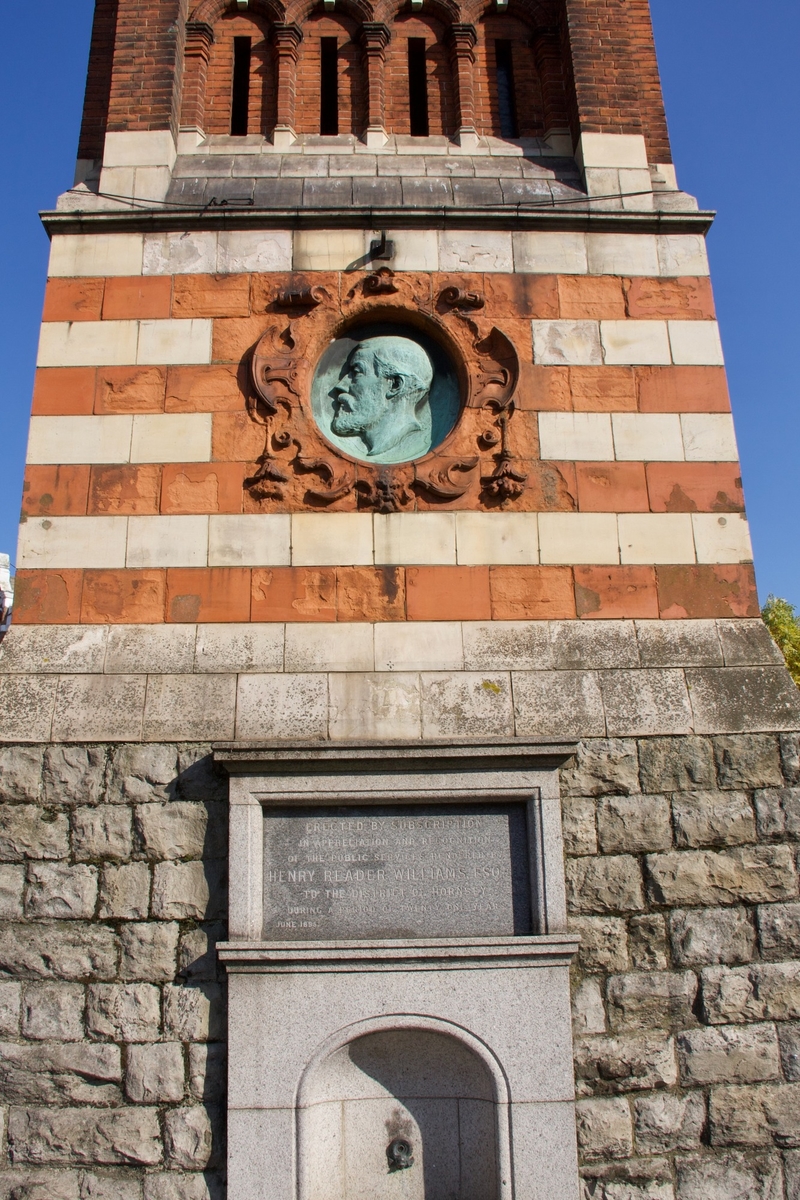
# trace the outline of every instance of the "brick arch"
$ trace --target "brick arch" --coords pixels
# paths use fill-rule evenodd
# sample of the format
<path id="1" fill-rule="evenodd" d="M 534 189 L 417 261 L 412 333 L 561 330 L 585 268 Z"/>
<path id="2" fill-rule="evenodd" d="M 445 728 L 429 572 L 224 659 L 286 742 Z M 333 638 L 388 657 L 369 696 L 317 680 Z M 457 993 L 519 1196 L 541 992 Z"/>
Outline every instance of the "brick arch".
<path id="1" fill-rule="evenodd" d="M 564 61 L 564 45 L 561 37 L 557 5 L 546 0 L 510 0 L 507 9 L 501 13 L 491 1 L 484 4 L 476 22 L 478 41 L 476 49 L 476 80 L 482 132 L 498 134 L 496 83 L 491 41 L 503 37 L 511 42 L 520 137 L 540 137 L 554 130 L 566 130 L 570 125 L 567 86 L 569 63 Z"/>
<path id="2" fill-rule="evenodd" d="M 190 22 L 205 23 L 213 26 L 226 13 L 236 11 L 232 0 L 202 0 L 191 13 Z M 285 5 L 278 0 L 251 0 L 250 7 L 244 12 L 254 14 L 272 21 L 284 21 Z"/>
<path id="3" fill-rule="evenodd" d="M 337 0 L 332 15 L 340 14 L 358 22 L 370 21 L 374 20 L 374 7 L 370 0 Z M 310 17 L 325 11 L 320 0 L 290 0 L 286 13 L 286 20 L 297 23 L 301 28 Z"/>
<path id="4" fill-rule="evenodd" d="M 210 14 L 213 4 L 224 9 L 213 23 L 213 37 L 208 36 L 210 21 L 189 23 L 181 118 L 183 127 L 196 127 L 208 135 L 228 134 L 231 130 L 231 119 L 234 52 L 234 38 L 244 36 L 251 40 L 251 58 L 247 133 L 266 135 L 275 123 L 277 77 L 270 34 L 274 22 L 264 14 L 265 4 L 253 5 L 243 12 L 225 5 L 222 0 L 208 0 L 198 10 Z"/>
<path id="5" fill-rule="evenodd" d="M 446 26 L 462 19 L 461 10 L 456 0 L 426 0 L 421 11 L 420 9 L 419 15 L 433 15 Z M 386 0 L 380 7 L 379 18 L 383 20 L 390 25 L 399 18 L 409 15 L 411 11 L 407 0 Z"/>

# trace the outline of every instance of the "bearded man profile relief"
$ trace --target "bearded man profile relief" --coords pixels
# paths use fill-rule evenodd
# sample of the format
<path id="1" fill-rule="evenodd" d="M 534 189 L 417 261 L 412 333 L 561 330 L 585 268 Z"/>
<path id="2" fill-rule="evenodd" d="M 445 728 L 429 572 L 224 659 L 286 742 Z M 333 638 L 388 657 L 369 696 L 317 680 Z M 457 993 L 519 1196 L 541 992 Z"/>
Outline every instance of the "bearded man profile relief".
<path id="1" fill-rule="evenodd" d="M 360 341 L 350 352 L 340 372 L 339 383 L 328 392 L 333 398 L 332 432 L 340 437 L 358 437 L 364 444 L 368 458 L 379 459 L 388 454 L 392 461 L 419 456 L 429 450 L 431 433 L 430 391 L 434 375 L 433 366 L 427 352 L 414 340 L 398 336 L 373 336 Z"/>

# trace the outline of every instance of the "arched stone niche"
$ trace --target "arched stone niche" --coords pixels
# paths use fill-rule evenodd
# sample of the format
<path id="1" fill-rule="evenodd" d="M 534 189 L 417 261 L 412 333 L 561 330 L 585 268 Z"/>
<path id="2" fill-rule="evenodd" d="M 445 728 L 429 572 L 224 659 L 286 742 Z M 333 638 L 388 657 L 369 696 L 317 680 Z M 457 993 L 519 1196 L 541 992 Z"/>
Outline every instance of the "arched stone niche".
<path id="1" fill-rule="evenodd" d="M 487 1047 L 457 1025 L 420 1016 L 396 1015 L 359 1023 L 330 1038 L 305 1072 L 298 1095 L 297 1118 L 299 1200 L 449 1200 L 501 1200 L 510 1196 L 510 1156 L 507 1089 L 502 1069 Z M 410 1156 L 397 1162 L 397 1139 L 410 1146 Z"/>

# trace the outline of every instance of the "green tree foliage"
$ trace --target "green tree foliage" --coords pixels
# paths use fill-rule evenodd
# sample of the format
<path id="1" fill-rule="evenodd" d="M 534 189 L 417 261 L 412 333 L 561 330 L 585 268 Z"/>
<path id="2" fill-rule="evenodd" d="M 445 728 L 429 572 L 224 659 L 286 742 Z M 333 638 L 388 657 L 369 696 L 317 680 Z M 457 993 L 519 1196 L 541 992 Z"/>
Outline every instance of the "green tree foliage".
<path id="1" fill-rule="evenodd" d="M 783 599 L 770 595 L 762 610 L 762 617 L 771 635 L 785 657 L 788 668 L 796 684 L 800 687 L 800 619 L 796 614 L 795 606 Z"/>

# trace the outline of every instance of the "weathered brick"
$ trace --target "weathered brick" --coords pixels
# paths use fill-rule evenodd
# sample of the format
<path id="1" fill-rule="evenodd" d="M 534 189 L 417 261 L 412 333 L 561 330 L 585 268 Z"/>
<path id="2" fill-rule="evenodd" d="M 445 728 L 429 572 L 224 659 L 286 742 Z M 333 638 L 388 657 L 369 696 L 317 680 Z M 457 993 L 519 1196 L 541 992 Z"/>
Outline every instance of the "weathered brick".
<path id="1" fill-rule="evenodd" d="M 659 1032 L 625 1034 L 614 1037 L 597 1037 L 578 1039 L 575 1045 L 575 1065 L 578 1093 L 583 1096 L 594 1093 L 641 1091 L 673 1086 L 678 1080 L 673 1039 L 668 1034 Z"/>
<path id="2" fill-rule="evenodd" d="M 38 797 L 43 757 L 43 748 L 35 746 L 2 746 L 0 750 L 0 798 L 5 801 L 36 801 Z"/>
<path id="3" fill-rule="evenodd" d="M 777 1154 L 761 1155 L 743 1155 L 728 1151 L 720 1155 L 699 1155 L 676 1159 L 677 1200 L 782 1200 L 783 1195 L 781 1161 Z"/>
<path id="4" fill-rule="evenodd" d="M 125 925 L 120 932 L 120 979 L 127 980 L 164 981 L 174 979 L 179 928 L 176 923 L 152 922 Z"/>
<path id="5" fill-rule="evenodd" d="M 170 1165 L 187 1170 L 202 1170 L 213 1163 L 215 1144 L 209 1110 L 204 1106 L 197 1105 L 189 1107 L 172 1109 L 167 1112 L 165 1120 L 165 1147 Z"/>
<path id="6" fill-rule="evenodd" d="M 704 792 L 684 792 L 673 796 L 672 807 L 676 845 L 682 848 L 707 846 L 712 847 L 746 844 L 755 841 L 755 823 L 752 806 L 746 794 L 741 792 L 708 791 Z"/>
<path id="7" fill-rule="evenodd" d="M 136 803 L 169 800 L 171 785 L 175 784 L 177 772 L 177 752 L 175 746 L 154 744 L 143 745 L 123 745 L 116 747 L 111 756 L 107 790 L 107 798 L 114 803 Z"/>
<path id="8" fill-rule="evenodd" d="M 185 1174 L 172 1171 L 167 1174 L 148 1174 L 144 1180 L 144 1200 L 226 1200 L 227 1190 L 223 1181 L 211 1172 Z"/>
<path id="9" fill-rule="evenodd" d="M 782 1067 L 786 1079 L 791 1082 L 800 1082 L 800 1024 L 787 1024 L 781 1023 L 777 1027 Z"/>
<path id="10" fill-rule="evenodd" d="M 220 845 L 220 832 L 225 830 L 225 812 L 220 804 L 203 804 L 195 802 L 173 802 L 166 804 L 151 804 L 138 807 L 136 811 L 136 829 L 147 857 L 153 860 L 219 857 L 224 850 L 224 842 Z"/>
<path id="11" fill-rule="evenodd" d="M 666 970 L 668 963 L 665 915 L 658 913 L 646 913 L 629 919 L 629 948 L 632 968 L 639 971 L 653 971 Z"/>
<path id="12" fill-rule="evenodd" d="M 125 859 L 130 856 L 132 848 L 131 814 L 124 806 L 100 805 L 95 807 L 79 807 L 74 810 L 72 818 L 72 841 L 73 853 L 78 860 L 95 860 L 99 858 L 116 859 Z"/>
<path id="13" fill-rule="evenodd" d="M 582 1155 L 587 1161 L 606 1159 L 627 1158 L 633 1153 L 633 1138 L 631 1116 L 628 1100 L 621 1098 L 593 1098 L 578 1101 L 576 1105 L 576 1122 L 579 1148 Z"/>
<path id="14" fill-rule="evenodd" d="M 164 989 L 164 1035 L 180 1041 L 195 1042 L 218 1041 L 225 1037 L 226 1021 L 224 994 L 220 984 L 209 983 L 201 986 L 191 986 L 167 985 Z"/>
<path id="15" fill-rule="evenodd" d="M 183 1050 L 177 1041 L 131 1046 L 128 1052 L 125 1080 L 126 1095 L 135 1103 L 154 1104 L 166 1102 L 174 1103 L 183 1100 L 185 1091 L 185 1070 Z"/>
<path id="16" fill-rule="evenodd" d="M 225 898 L 224 872 L 218 863 L 189 862 L 162 862 L 155 865 L 153 875 L 152 902 L 152 912 L 155 917 L 170 920 L 211 918 L 224 912 Z"/>
<path id="17" fill-rule="evenodd" d="M 800 961 L 786 963 L 758 963 L 736 968 L 710 967 L 702 971 L 702 1000 L 706 1019 L 713 1024 L 768 1020 L 795 1020 L 800 1018 Z"/>
<path id="18" fill-rule="evenodd" d="M 0 864 L 0 919 L 5 921 L 19 919 L 23 914 L 23 892 L 25 881 L 25 867 L 20 864 Z"/>
<path id="19" fill-rule="evenodd" d="M 565 796 L 562 801 L 562 830 L 565 854 L 569 856 L 594 855 L 598 852 L 595 818 L 596 801 L 593 797 Z"/>
<path id="20" fill-rule="evenodd" d="M 15 981 L 0 981 L 0 1037 L 13 1039 L 19 1036 L 22 995 L 20 983 Z"/>
<path id="21" fill-rule="evenodd" d="M 597 814 L 598 835 L 602 851 L 606 854 L 618 854 L 665 850 L 672 847 L 672 833 L 669 802 L 661 795 L 604 796 L 598 803 Z"/>
<path id="22" fill-rule="evenodd" d="M 719 1083 L 753 1083 L 779 1079 L 780 1065 L 777 1037 L 774 1025 L 767 1024 L 747 1027 L 726 1026 L 688 1030 L 677 1037 L 678 1056 L 682 1083 L 689 1086 Z"/>
<path id="23" fill-rule="evenodd" d="M 800 837 L 800 788 L 796 787 L 757 789 L 754 798 L 759 836 L 763 838 L 788 836 L 794 838 Z"/>
<path id="24" fill-rule="evenodd" d="M 688 850 L 648 856 L 646 861 L 649 892 L 655 902 L 680 906 L 709 905 L 742 902 L 758 903 L 792 898 L 797 895 L 797 871 L 789 846 L 745 846 L 728 851 Z"/>
<path id="25" fill-rule="evenodd" d="M 768 959 L 777 959 L 791 957 L 797 953 L 800 946 L 800 903 L 761 905 L 756 909 L 760 945 L 763 956 Z"/>
<path id="26" fill-rule="evenodd" d="M 800 1147 L 800 1123 L 798 1119 L 798 1107 L 800 1103 L 800 1084 L 787 1083 L 754 1087 L 738 1086 L 716 1087 L 711 1090 L 709 1115 L 712 1146 L 744 1145 L 749 1146 L 775 1146 L 779 1148 Z"/>
<path id="27" fill-rule="evenodd" d="M 84 1200 L 80 1193 L 80 1173 L 73 1170 L 25 1167 L 0 1171 L 0 1195 L 6 1200 Z"/>
<path id="28" fill-rule="evenodd" d="M 592 913 L 639 910 L 644 907 L 641 871 L 638 860 L 631 856 L 622 855 L 618 856 L 573 859 L 567 863 L 566 873 L 568 904 L 570 911 Z"/>
<path id="29" fill-rule="evenodd" d="M 223 1043 L 191 1044 L 188 1049 L 189 1067 L 189 1086 L 191 1094 L 197 1099 L 216 1101 L 224 1094 L 227 1083 L 227 1045 Z"/>
<path id="30" fill-rule="evenodd" d="M 572 1019 L 573 1031 L 576 1036 L 605 1032 L 606 1028 L 605 1015 L 601 986 L 598 980 L 592 977 L 588 977 L 583 980 L 573 992 L 572 997 Z"/>
<path id="31" fill-rule="evenodd" d="M 745 908 L 720 908 L 677 910 L 670 914 L 670 937 L 673 956 L 677 966 L 700 966 L 717 963 L 730 964 L 748 962 L 754 957 L 756 947 L 754 927 Z"/>
<path id="32" fill-rule="evenodd" d="M 652 972 L 613 976 L 608 979 L 606 992 L 609 1020 L 612 1029 L 621 1030 L 693 1024 L 692 1007 L 697 990 L 697 980 L 693 972 Z"/>
<path id="33" fill-rule="evenodd" d="M 115 975 L 117 960 L 117 939 L 114 931 L 104 926 L 66 921 L 68 922 L 7 923 L 0 927 L 0 970 L 14 976 L 81 980 L 91 978 L 108 979 Z"/>
<path id="34" fill-rule="evenodd" d="M 45 751 L 42 775 L 42 797 L 45 804 L 62 805 L 93 805 L 100 801 L 104 785 L 106 766 L 106 751 L 104 746 L 50 745 Z"/>
<path id="35" fill-rule="evenodd" d="M 216 949 L 217 942 L 226 939 L 227 927 L 223 922 L 207 923 L 182 933 L 179 946 L 178 959 L 178 971 L 185 980 L 213 980 L 217 978 L 218 968 Z"/>

